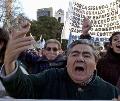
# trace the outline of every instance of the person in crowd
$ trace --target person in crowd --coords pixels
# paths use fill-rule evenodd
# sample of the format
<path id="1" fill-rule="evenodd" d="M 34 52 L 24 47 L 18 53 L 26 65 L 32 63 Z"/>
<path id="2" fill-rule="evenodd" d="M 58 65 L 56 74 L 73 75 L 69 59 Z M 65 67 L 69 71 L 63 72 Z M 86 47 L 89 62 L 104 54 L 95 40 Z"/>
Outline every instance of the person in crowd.
<path id="1" fill-rule="evenodd" d="M 91 40 L 91 35 L 87 32 L 91 29 L 92 25 L 90 21 L 87 17 L 84 16 L 82 27 L 82 34 L 80 35 L 80 39 L 86 39 Z"/>
<path id="2" fill-rule="evenodd" d="M 2 28 L 0 28 L 0 68 L 2 65 L 4 60 L 4 56 L 7 44 L 7 43 L 9 39 L 9 35 L 7 31 L 6 31 Z"/>
<path id="3" fill-rule="evenodd" d="M 42 51 L 42 56 L 36 55 L 30 52 L 31 51 L 21 52 L 23 53 L 19 56 L 19 60 L 27 66 L 25 67 L 29 67 L 28 68 L 24 68 L 29 72 L 27 73 L 34 74 L 35 74 L 51 68 L 63 68 L 66 64 L 66 53 L 65 55 L 61 48 L 61 44 L 58 40 L 54 39 L 48 39 L 50 40 L 46 41 L 44 48 Z M 84 22 L 83 20 L 82 33 L 84 34 L 81 34 L 80 39 L 86 39 L 86 38 L 90 40 L 91 36 L 88 33 L 89 29 L 91 28 L 91 24 L 88 18 L 85 17 Z"/>
<path id="4" fill-rule="evenodd" d="M 119 60 L 120 62 L 120 32 L 113 32 L 112 36 L 109 39 L 109 44 L 108 42 L 105 46 L 107 51 L 105 55 L 106 56 L 104 56 L 100 59 L 99 59 L 96 67 L 97 69 L 98 75 L 106 81 L 114 85 L 114 86 L 118 86 L 116 87 L 120 88 L 120 64 Z M 91 40 L 90 36 L 88 32 L 91 26 L 91 24 L 89 20 L 90 19 L 85 18 L 84 20 L 85 20 L 84 26 L 85 26 L 83 30 L 83 32 L 85 28 L 86 29 L 82 36 L 84 36 L 85 39 L 87 39 Z"/>
<path id="5" fill-rule="evenodd" d="M 44 49 L 42 51 L 42 56 L 40 56 L 36 54 L 31 53 L 30 51 L 28 52 L 24 52 L 19 56 L 19 60 L 23 63 L 28 67 L 30 67 L 26 70 L 29 71 L 29 73 L 34 74 L 35 74 L 51 68 L 63 68 L 64 66 L 65 64 L 66 66 L 66 56 L 63 56 L 61 53 L 61 44 L 58 40 L 54 39 L 50 39 L 48 40 L 47 40 L 44 46 Z"/>
<path id="6" fill-rule="evenodd" d="M 20 32 L 13 33 L 8 44 L 5 54 L 4 62 L 4 66 L 2 67 L 1 74 L 1 80 L 4 85 L 6 89 L 12 97 L 26 99 L 24 98 L 33 99 L 62 99 L 66 100 L 66 99 L 70 100 L 74 99 L 81 100 L 110 100 L 119 96 L 119 90 L 114 86 L 106 82 L 97 76 L 96 71 L 96 65 L 97 59 L 95 51 L 93 45 L 87 40 L 83 39 L 74 41 L 75 42 L 71 43 L 67 50 L 67 65 L 63 68 L 57 69 L 59 68 L 53 68 L 42 72 L 37 74 L 31 74 L 27 75 L 22 72 L 18 62 L 17 63 L 17 59 L 21 52 L 24 51 L 30 47 L 34 42 L 33 38 L 31 36 L 21 37 L 23 35 L 28 32 L 29 28 L 29 26 L 25 26 L 27 28 L 23 27 Z M 46 47 L 46 48 L 51 46 L 51 50 L 52 48 L 51 44 L 50 45 Z"/>
<path id="7" fill-rule="evenodd" d="M 43 54 L 43 49 L 38 48 L 36 49 L 37 51 L 39 56 L 41 57 Z"/>
<path id="8" fill-rule="evenodd" d="M 119 59 L 120 61 L 120 55 L 119 57 L 120 53 L 119 48 L 120 41 L 119 43 L 120 37 L 120 32 L 114 32 L 110 38 L 108 43 L 107 41 L 104 46 L 106 50 L 106 52 L 103 52 L 102 57 L 104 58 L 102 58 L 98 61 L 97 65 L 96 69 L 97 68 L 98 75 L 108 82 L 116 86 L 120 89 L 120 67 L 119 69 L 120 64 Z M 80 38 L 91 40 L 91 37 L 89 33 L 88 32 L 90 29 L 92 25 L 91 24 L 90 20 L 86 17 L 85 16 L 83 26 L 82 31 L 83 29 L 83 35 L 82 33 Z"/>
<path id="9" fill-rule="evenodd" d="M 106 51 L 106 53 L 109 48 L 110 44 L 110 42 L 104 42 L 104 48 Z"/>
<path id="10" fill-rule="evenodd" d="M 96 45 L 98 51 L 99 51 L 100 58 L 99 59 L 103 57 L 105 53 L 104 54 L 104 49 L 102 44 L 100 42 L 97 47 Z"/>
<path id="11" fill-rule="evenodd" d="M 117 86 L 117 82 L 119 82 L 120 74 L 120 32 L 114 32 L 110 38 L 109 37 L 110 44 L 109 48 L 105 56 L 98 61 L 97 66 L 98 75 L 104 79 L 106 81 L 116 86 Z"/>
<path id="12" fill-rule="evenodd" d="M 4 62 L 4 57 L 7 44 L 9 40 L 9 34 L 5 29 L 1 28 L 0 29 L 0 70 Z M 7 93 L 4 87 L 1 82 L 0 80 L 0 98 L 10 98 Z"/>
<path id="13" fill-rule="evenodd" d="M 103 57 L 105 56 L 109 48 L 109 42 L 104 42 L 104 46 L 102 50 L 100 52 L 100 56 Z"/>
<path id="14" fill-rule="evenodd" d="M 34 55 L 38 55 L 38 50 L 33 48 L 34 49 L 30 49 L 30 52 L 34 54 Z"/>

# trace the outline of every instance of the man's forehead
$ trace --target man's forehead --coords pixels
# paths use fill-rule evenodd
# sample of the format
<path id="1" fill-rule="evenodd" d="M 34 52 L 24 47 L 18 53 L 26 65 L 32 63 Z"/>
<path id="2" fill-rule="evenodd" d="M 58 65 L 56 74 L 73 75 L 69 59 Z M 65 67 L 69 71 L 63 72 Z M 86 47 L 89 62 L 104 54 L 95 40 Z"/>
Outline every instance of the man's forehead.
<path id="1" fill-rule="evenodd" d="M 72 51 L 71 49 L 71 55 L 72 53 L 76 53 L 89 54 L 93 54 L 93 50 L 90 46 L 86 45 L 85 46 L 81 47 L 83 46 L 79 47 L 73 47 Z"/>
<path id="2" fill-rule="evenodd" d="M 48 43 L 47 46 L 47 47 L 51 46 L 49 47 L 58 47 L 58 44 L 56 43 Z"/>
<path id="3" fill-rule="evenodd" d="M 80 44 L 79 46 L 79 44 L 75 46 L 71 49 L 71 52 L 81 52 L 92 53 L 93 51 L 92 47 L 91 47 L 88 45 L 84 45 Z"/>
<path id="4" fill-rule="evenodd" d="M 120 37 L 120 34 L 118 34 L 114 36 L 112 37 L 115 38 L 118 37 L 116 38 Z"/>
<path id="5" fill-rule="evenodd" d="M 87 51 L 93 50 L 91 46 L 84 44 L 77 44 L 79 45 L 75 45 L 72 49 L 73 50 L 87 50 L 85 51 L 89 50 Z"/>

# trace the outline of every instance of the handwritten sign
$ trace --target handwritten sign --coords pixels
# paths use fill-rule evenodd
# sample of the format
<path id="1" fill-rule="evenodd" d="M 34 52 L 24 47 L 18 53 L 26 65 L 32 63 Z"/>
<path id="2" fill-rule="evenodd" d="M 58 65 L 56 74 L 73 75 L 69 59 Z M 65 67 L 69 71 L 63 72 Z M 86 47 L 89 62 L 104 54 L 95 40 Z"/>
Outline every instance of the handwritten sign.
<path id="1" fill-rule="evenodd" d="M 63 39 L 68 39 L 69 34 L 71 31 L 74 36 L 74 34 L 79 37 L 82 32 L 82 24 L 84 17 L 85 16 L 89 16 L 87 17 L 91 20 L 92 24 L 92 27 L 90 31 L 88 32 L 90 33 L 92 37 L 98 37 L 99 39 L 99 41 L 103 41 L 103 39 L 100 39 L 104 37 L 104 41 L 108 40 L 105 38 L 109 38 L 115 30 L 116 31 L 120 31 L 120 0 L 117 0 L 108 4 L 100 5 L 99 6 L 95 5 L 92 6 L 92 5 L 89 6 L 81 3 L 75 0 L 71 1 L 73 2 L 70 2 L 68 12 L 68 17 L 67 19 L 63 30 L 64 30 L 62 34 L 64 34 L 63 37 Z M 65 27 L 66 26 L 68 27 Z"/>

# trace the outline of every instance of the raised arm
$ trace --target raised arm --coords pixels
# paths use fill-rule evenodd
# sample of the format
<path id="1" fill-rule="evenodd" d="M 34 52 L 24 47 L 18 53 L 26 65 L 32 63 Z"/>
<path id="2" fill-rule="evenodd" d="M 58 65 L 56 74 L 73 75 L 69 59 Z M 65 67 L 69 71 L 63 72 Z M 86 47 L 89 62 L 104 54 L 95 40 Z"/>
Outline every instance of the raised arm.
<path id="1" fill-rule="evenodd" d="M 84 35 L 88 34 L 88 32 L 91 28 L 92 27 L 92 23 L 90 21 L 88 17 L 84 17 L 82 28 L 82 34 Z"/>
<path id="2" fill-rule="evenodd" d="M 83 23 L 82 26 L 82 34 L 80 35 L 80 39 L 89 39 L 90 41 L 91 37 L 89 33 L 88 33 L 91 28 L 92 24 L 89 19 L 90 18 L 84 17 Z"/>
<path id="3" fill-rule="evenodd" d="M 6 51 L 5 53 L 4 64 L 6 75 L 7 75 L 14 71 L 15 67 L 15 62 L 17 59 L 20 53 L 24 51 L 30 47 L 32 43 L 33 45 L 34 41 L 33 37 L 29 36 L 26 36 L 26 33 L 29 31 L 30 27 L 30 23 L 26 21 L 27 22 L 22 23 L 20 27 L 20 29 L 21 30 L 17 31 L 15 29 L 11 32 L 9 41 L 7 45 Z"/>

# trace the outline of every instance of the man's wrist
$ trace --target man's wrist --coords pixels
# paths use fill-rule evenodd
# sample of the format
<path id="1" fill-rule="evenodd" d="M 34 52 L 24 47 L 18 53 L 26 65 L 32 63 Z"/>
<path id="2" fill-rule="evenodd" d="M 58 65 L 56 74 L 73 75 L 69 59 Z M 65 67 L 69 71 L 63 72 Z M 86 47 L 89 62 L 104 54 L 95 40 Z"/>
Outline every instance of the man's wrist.
<path id="1" fill-rule="evenodd" d="M 15 70 L 15 61 L 11 62 L 13 63 L 4 63 L 5 73 L 7 75 L 11 73 Z"/>
<path id="2" fill-rule="evenodd" d="M 18 70 L 18 61 L 15 61 L 15 70 L 9 74 L 7 76 L 6 74 L 5 67 L 4 63 L 2 66 L 0 72 L 0 77 L 6 81 L 11 80 L 9 79 L 14 78 Z"/>

